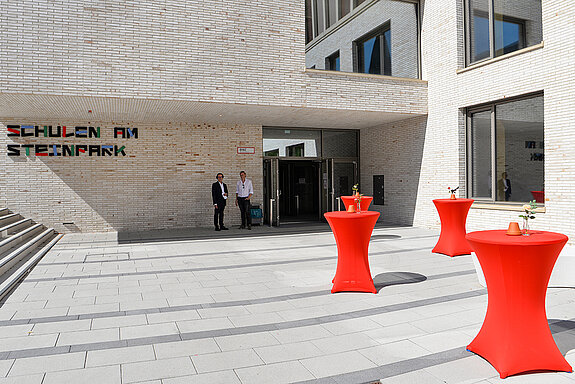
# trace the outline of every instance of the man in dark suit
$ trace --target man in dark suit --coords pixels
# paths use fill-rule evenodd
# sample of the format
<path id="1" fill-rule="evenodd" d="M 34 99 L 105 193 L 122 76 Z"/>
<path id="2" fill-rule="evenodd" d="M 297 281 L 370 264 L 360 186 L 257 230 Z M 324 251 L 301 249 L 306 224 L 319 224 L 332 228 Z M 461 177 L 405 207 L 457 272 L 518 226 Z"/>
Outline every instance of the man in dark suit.
<path id="1" fill-rule="evenodd" d="M 501 178 L 498 183 L 499 196 L 504 198 L 505 201 L 509 201 L 512 192 L 511 191 L 511 185 L 510 178 L 509 180 L 507 174 L 508 173 L 504 172 L 501 174 Z"/>
<path id="2" fill-rule="evenodd" d="M 215 211 L 214 212 L 214 224 L 216 232 L 217 231 L 229 229 L 224 226 L 223 220 L 227 197 L 228 197 L 228 192 L 227 185 L 223 181 L 224 176 L 221 172 L 216 175 L 217 181 L 212 184 L 212 197 Z"/>

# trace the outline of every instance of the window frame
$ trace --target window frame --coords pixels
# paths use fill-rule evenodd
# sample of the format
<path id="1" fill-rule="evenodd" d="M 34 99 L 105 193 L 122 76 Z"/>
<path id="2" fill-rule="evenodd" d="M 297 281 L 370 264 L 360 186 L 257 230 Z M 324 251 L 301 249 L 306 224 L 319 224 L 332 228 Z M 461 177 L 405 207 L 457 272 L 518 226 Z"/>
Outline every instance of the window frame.
<path id="1" fill-rule="evenodd" d="M 519 37 L 521 45 L 522 45 L 518 50 L 528 47 L 527 42 L 526 20 L 504 15 L 502 13 L 500 19 L 496 18 L 495 11 L 495 0 L 486 0 L 488 3 L 488 15 L 487 15 L 489 27 L 489 56 L 480 60 L 472 61 L 471 52 L 471 39 L 472 41 L 471 20 L 476 14 L 472 14 L 472 9 L 470 5 L 471 0 L 464 0 L 464 20 L 465 26 L 464 30 L 465 48 L 465 65 L 469 66 L 473 65 L 502 56 L 509 53 L 502 53 L 498 55 L 495 46 L 495 22 L 497 21 L 508 22 L 521 25 L 521 32 Z M 486 13 L 481 11 L 478 13 Z"/>
<path id="2" fill-rule="evenodd" d="M 356 73 L 366 73 L 362 71 L 364 66 L 362 48 L 363 44 L 375 37 L 380 36 L 380 54 L 381 52 L 380 63 L 381 73 L 377 74 L 378 75 L 392 76 L 392 63 L 391 46 L 390 48 L 389 65 L 385 65 L 385 50 L 386 44 L 385 33 L 389 31 L 391 35 L 391 22 L 388 21 L 378 27 L 358 38 L 357 40 L 353 41 L 353 52 L 354 60 L 353 71 Z M 386 73 L 388 69 L 390 73 Z"/>
<path id="3" fill-rule="evenodd" d="M 543 115 L 545 115 L 545 100 L 543 90 L 507 99 L 494 101 L 474 106 L 468 107 L 464 109 L 465 117 L 465 132 L 466 152 L 465 156 L 466 162 L 465 168 L 466 172 L 465 178 L 466 192 L 466 196 L 480 203 L 514 205 L 521 205 L 525 202 L 502 201 L 497 199 L 497 135 L 497 124 L 496 107 L 510 103 L 539 97 L 543 97 Z M 471 130 L 472 126 L 471 117 L 474 113 L 490 111 L 490 135 L 491 144 L 490 148 L 491 152 L 491 198 L 473 197 L 472 173 L 473 169 L 472 156 L 472 139 Z M 543 128 L 543 136 L 545 139 L 545 128 Z M 546 203 L 537 203 L 543 206 Z M 545 182 L 545 171 L 543 175 Z"/>

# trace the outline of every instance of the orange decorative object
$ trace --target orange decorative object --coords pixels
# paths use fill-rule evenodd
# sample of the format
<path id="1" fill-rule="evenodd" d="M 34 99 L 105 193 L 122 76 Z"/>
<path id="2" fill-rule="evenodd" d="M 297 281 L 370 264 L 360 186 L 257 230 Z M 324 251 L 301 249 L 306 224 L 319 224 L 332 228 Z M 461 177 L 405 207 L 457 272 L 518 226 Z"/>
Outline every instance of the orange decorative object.
<path id="1" fill-rule="evenodd" d="M 475 251 L 485 276 L 488 293 L 488 304 L 486 316 L 481 329 L 467 349 L 485 358 L 499 373 L 501 378 L 520 373 L 532 371 L 559 371 L 572 372 L 572 368 L 557 348 L 548 325 L 545 309 L 545 299 L 548 282 L 556 260 L 568 239 L 565 235 L 553 232 L 533 231 L 531 236 L 508 237 L 505 230 L 471 232 L 465 236 Z"/>
<path id="2" fill-rule="evenodd" d="M 354 215 L 349 215 L 344 212 L 328 212 L 324 214 L 334 234 L 338 250 L 338 257 L 336 273 L 333 281 L 332 293 L 346 291 L 377 293 L 371 275 L 368 258 L 368 251 L 369 243 L 373 229 L 380 213 L 371 211 L 364 211 Z"/>
<path id="3" fill-rule="evenodd" d="M 522 234 L 518 223 L 516 222 L 510 222 L 509 225 L 508 229 L 506 233 L 508 235 L 513 236 L 517 236 Z"/>
<path id="4" fill-rule="evenodd" d="M 450 200 L 455 200 L 456 198 L 455 193 L 451 193 Z"/>
<path id="5" fill-rule="evenodd" d="M 352 204 L 351 204 L 348 206 L 347 207 L 346 211 L 349 213 L 354 213 L 355 211 L 355 206 Z"/>
<path id="6" fill-rule="evenodd" d="M 361 210 L 363 211 L 367 211 L 369 206 L 371 203 L 373 199 L 373 197 L 367 196 L 363 196 L 362 195 L 360 205 L 361 203 Z M 347 210 L 350 205 L 355 205 L 356 203 L 356 197 L 354 196 L 341 196 L 341 200 L 342 200 L 346 209 Z"/>
<path id="7" fill-rule="evenodd" d="M 466 230 L 465 228 L 468 211 L 474 200 L 472 199 L 463 199 L 437 199 L 433 200 L 439 214 L 441 222 L 441 229 L 440 236 L 437 243 L 431 252 L 444 254 L 452 257 L 459 255 L 470 254 L 472 249 L 465 238 Z"/>
<path id="8" fill-rule="evenodd" d="M 545 198 L 545 194 L 544 191 L 531 191 L 531 193 L 536 203 L 544 203 Z"/>

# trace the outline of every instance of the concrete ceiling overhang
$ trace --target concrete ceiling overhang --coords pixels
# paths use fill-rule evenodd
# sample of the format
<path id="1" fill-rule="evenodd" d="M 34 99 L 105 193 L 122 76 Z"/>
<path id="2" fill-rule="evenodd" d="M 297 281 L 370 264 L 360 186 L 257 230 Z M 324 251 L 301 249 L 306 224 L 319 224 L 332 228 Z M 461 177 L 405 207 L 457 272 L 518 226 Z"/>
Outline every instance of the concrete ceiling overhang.
<path id="1" fill-rule="evenodd" d="M 0 93 L 0 119 L 20 119 L 39 123 L 46 122 L 58 123 L 75 122 L 141 122 L 206 123 L 217 124 L 224 123 L 272 126 L 361 129 L 423 115 L 419 113 L 401 113 L 385 111 L 322 108 L 305 106 L 289 106 L 267 105 L 159 99 L 106 97 L 9 93 Z"/>

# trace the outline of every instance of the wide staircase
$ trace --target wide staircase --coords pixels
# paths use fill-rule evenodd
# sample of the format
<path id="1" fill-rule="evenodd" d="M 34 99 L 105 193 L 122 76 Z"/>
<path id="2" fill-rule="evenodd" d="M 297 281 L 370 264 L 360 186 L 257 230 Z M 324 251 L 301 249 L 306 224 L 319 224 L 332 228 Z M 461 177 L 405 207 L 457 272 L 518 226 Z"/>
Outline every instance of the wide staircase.
<path id="1" fill-rule="evenodd" d="M 58 234 L 55 230 L 47 228 L 41 224 L 36 223 L 29 219 L 23 218 L 20 214 L 11 212 L 10 210 L 0 208 L 0 301 L 16 287 L 16 286 L 37 263 L 63 235 Z"/>

